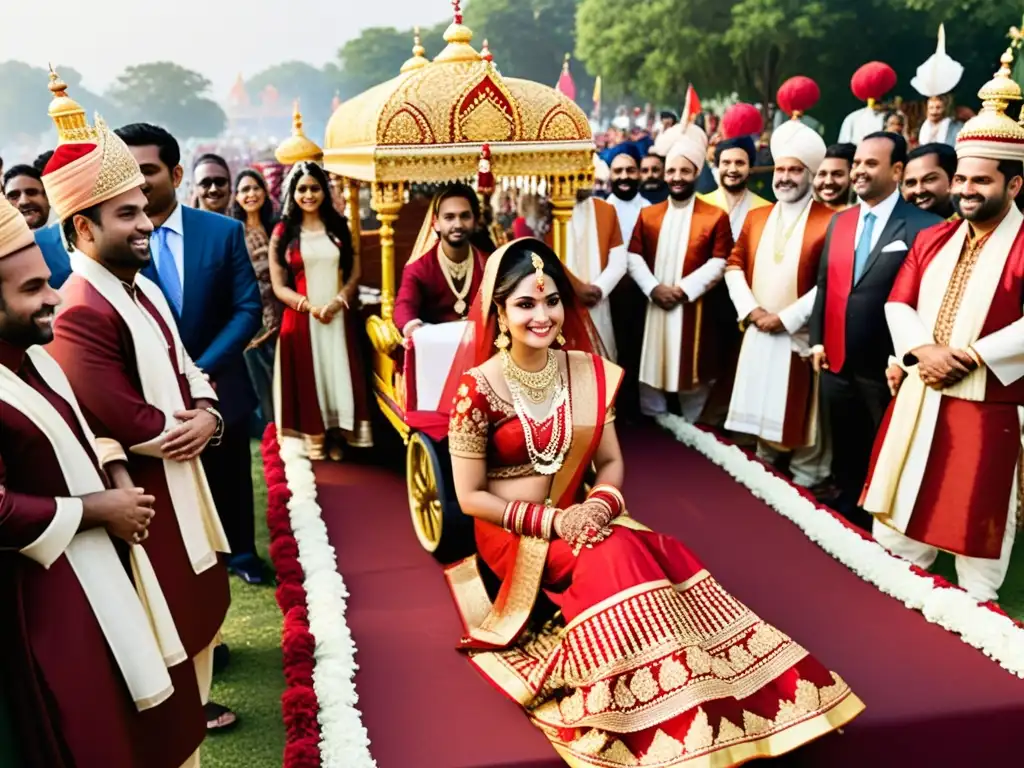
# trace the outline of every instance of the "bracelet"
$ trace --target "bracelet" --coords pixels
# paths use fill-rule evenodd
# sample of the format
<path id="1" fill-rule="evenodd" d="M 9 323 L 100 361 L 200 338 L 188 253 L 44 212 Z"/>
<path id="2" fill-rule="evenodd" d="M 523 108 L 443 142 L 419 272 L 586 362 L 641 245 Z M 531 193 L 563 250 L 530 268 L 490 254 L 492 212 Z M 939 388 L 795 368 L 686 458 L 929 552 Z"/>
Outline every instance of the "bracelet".
<path id="1" fill-rule="evenodd" d="M 554 530 L 554 522 L 558 509 L 540 504 L 521 501 L 513 501 L 506 505 L 502 518 L 502 527 L 514 533 L 525 536 L 550 540 Z"/>
<path id="2" fill-rule="evenodd" d="M 586 498 L 587 501 L 600 504 L 606 508 L 610 515 L 611 520 L 623 514 L 626 508 L 624 498 L 618 489 L 608 484 L 600 484 L 591 489 Z"/>
<path id="3" fill-rule="evenodd" d="M 217 422 L 217 426 L 214 433 L 209 442 L 210 445 L 215 447 L 220 445 L 223 437 L 225 426 L 223 418 L 219 411 L 212 407 L 208 407 L 203 410 L 213 415 Z"/>

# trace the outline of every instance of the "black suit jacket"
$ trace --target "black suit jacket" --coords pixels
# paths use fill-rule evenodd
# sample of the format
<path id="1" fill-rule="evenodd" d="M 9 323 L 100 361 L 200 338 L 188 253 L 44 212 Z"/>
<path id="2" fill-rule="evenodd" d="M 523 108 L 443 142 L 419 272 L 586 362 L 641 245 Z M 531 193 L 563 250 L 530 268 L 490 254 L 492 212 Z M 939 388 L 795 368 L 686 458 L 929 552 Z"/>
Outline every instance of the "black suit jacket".
<path id="1" fill-rule="evenodd" d="M 942 221 L 940 216 L 921 210 L 899 198 L 869 258 L 860 280 L 850 287 L 846 308 L 845 341 L 845 358 L 841 373 L 883 381 L 889 358 L 893 353 L 893 345 L 883 309 L 900 268 L 920 232 Z M 830 223 L 820 264 L 816 299 L 810 323 L 810 340 L 812 345 L 824 344 L 830 257 L 841 248 L 851 255 L 855 245 L 851 242 L 841 243 L 833 234 L 838 223 L 845 217 L 860 217 L 860 205 L 835 215 Z M 906 245 L 905 249 L 884 251 L 887 245 L 901 242 Z"/>

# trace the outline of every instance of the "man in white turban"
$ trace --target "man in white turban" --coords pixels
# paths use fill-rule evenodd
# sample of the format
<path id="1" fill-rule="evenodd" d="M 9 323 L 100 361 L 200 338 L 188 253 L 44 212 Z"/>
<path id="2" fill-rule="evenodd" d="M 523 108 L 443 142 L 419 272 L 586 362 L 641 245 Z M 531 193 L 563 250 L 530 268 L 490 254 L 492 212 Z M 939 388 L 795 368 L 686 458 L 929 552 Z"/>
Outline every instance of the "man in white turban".
<path id="1" fill-rule="evenodd" d="M 826 206 L 813 200 L 812 179 L 825 157 L 826 146 L 821 136 L 798 120 L 791 120 L 775 130 L 770 144 L 775 163 L 773 186 L 778 203 L 750 211 L 726 266 L 725 280 L 744 336 L 725 428 L 758 437 L 758 455 L 771 463 L 790 452 L 789 470 L 796 484 L 810 488 L 826 478 L 830 469 L 823 440 L 819 444 L 816 426 L 816 381 L 810 364 L 807 326 L 814 304 L 818 267 L 832 211 Z"/>
<path id="2" fill-rule="evenodd" d="M 717 374 L 712 356 L 700 356 L 700 350 L 715 351 L 714 324 L 701 324 L 705 294 L 720 281 L 733 243 L 727 213 L 695 197 L 696 182 L 705 161 L 708 138 L 701 128 L 691 125 L 683 129 L 667 153 L 665 175 L 670 199 L 642 210 L 629 246 L 629 273 L 647 299 L 639 369 L 641 411 L 650 416 L 666 412 L 670 407 L 668 396 L 676 400 L 685 419 L 697 422 L 707 400 L 710 385 Z"/>
<path id="3" fill-rule="evenodd" d="M 944 26 L 940 24 L 936 52 L 918 67 L 916 75 L 911 81 L 911 85 L 923 96 L 927 98 L 926 120 L 921 125 L 918 136 L 918 144 L 943 143 L 954 147 L 958 133 L 963 127 L 963 123 L 948 116 L 951 99 L 949 95 L 956 87 L 962 78 L 964 67 L 946 54 Z"/>

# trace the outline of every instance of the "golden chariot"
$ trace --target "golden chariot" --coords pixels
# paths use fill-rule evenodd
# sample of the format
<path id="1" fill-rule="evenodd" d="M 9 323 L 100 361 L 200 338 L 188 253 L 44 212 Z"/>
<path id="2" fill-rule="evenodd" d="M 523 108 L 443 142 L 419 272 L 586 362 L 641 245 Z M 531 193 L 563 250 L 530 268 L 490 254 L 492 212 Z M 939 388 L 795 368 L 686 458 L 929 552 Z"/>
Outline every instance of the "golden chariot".
<path id="1" fill-rule="evenodd" d="M 545 184 L 552 209 L 552 237 L 555 250 L 563 258 L 577 191 L 592 186 L 594 147 L 590 125 L 583 110 L 554 88 L 531 81 L 502 77 L 485 43 L 481 53 L 471 45 L 472 31 L 464 25 L 457 0 L 454 20 L 443 35 L 447 45 L 431 62 L 417 39 L 412 55 L 396 77 L 370 89 L 337 107 L 328 124 L 323 152 L 324 169 L 341 177 L 354 240 L 367 250 L 367 238 L 361 237 L 358 204 L 361 188 L 368 185 L 370 203 L 379 223 L 380 283 L 381 295 L 380 314 L 369 317 L 366 327 L 373 347 L 373 390 L 381 411 L 405 441 L 410 508 L 416 534 L 424 548 L 444 562 L 460 557 L 471 544 L 468 525 L 455 500 L 444 428 L 423 429 L 410 393 L 415 391 L 415 368 L 398 373 L 394 356 L 403 339 L 393 321 L 397 277 L 395 229 L 411 185 L 474 180 L 487 146 L 494 177 L 522 184 Z M 410 261 L 422 254 L 400 254 Z"/>

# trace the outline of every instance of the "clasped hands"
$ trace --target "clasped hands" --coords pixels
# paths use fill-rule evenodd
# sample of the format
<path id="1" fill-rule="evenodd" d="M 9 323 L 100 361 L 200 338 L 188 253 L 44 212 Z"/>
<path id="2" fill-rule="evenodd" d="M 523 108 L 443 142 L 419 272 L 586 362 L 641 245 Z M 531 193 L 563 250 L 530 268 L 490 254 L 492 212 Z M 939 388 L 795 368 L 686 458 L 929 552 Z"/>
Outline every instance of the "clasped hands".
<path id="1" fill-rule="evenodd" d="M 925 385 L 935 390 L 940 390 L 957 383 L 979 367 L 979 360 L 968 350 L 958 349 L 936 344 L 929 344 L 911 350 L 911 354 L 916 358 L 919 376 Z"/>
<path id="2" fill-rule="evenodd" d="M 775 313 L 771 313 L 760 307 L 752 311 L 748 317 L 748 322 L 756 326 L 757 329 L 765 333 L 774 334 L 784 332 L 786 329 L 779 315 Z"/>
<path id="3" fill-rule="evenodd" d="M 165 458 L 175 461 L 184 462 L 197 458 L 210 440 L 214 437 L 218 426 L 217 418 L 206 409 L 193 409 L 178 412 L 173 415 L 182 423 L 167 433 L 161 445 L 161 449 Z"/>
<path id="4" fill-rule="evenodd" d="M 578 556 L 583 548 L 591 548 L 610 536 L 613 532 L 610 527 L 611 513 L 606 505 L 591 501 L 570 506 L 555 517 L 554 527 L 556 534 L 572 548 L 573 554 Z"/>
<path id="5" fill-rule="evenodd" d="M 601 301 L 604 295 L 601 288 L 592 284 L 587 284 L 578 288 L 577 293 L 582 304 L 588 308 L 593 308 Z"/>
<path id="6" fill-rule="evenodd" d="M 650 298 L 658 307 L 666 311 L 670 311 L 680 304 L 687 300 L 686 294 L 681 287 L 664 284 L 659 284 L 651 291 Z"/>

